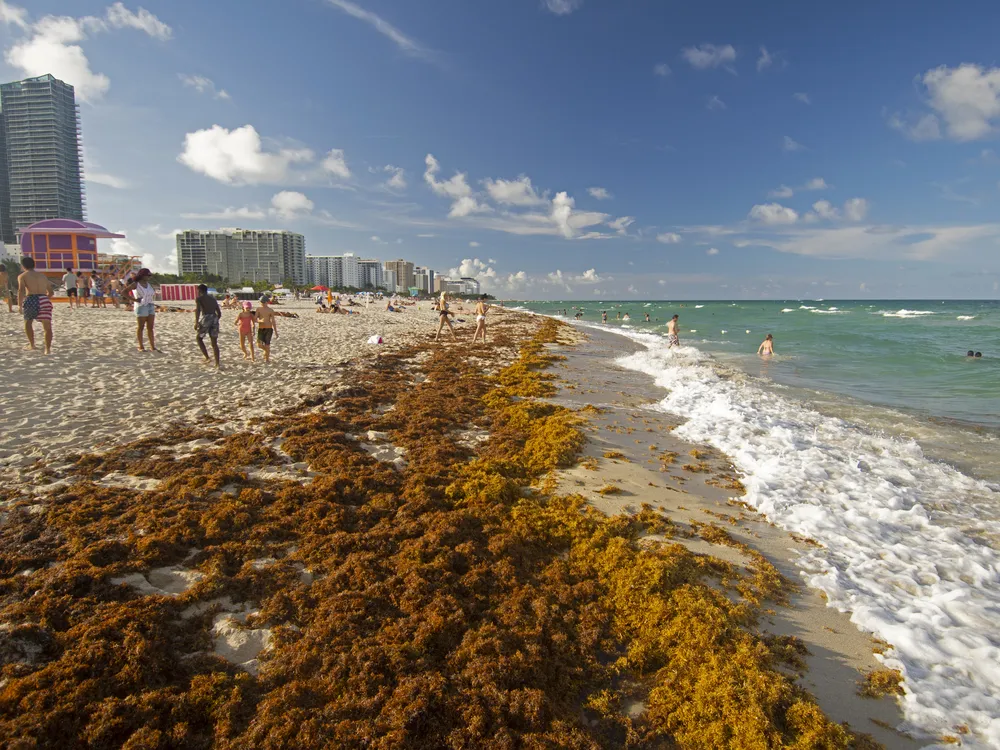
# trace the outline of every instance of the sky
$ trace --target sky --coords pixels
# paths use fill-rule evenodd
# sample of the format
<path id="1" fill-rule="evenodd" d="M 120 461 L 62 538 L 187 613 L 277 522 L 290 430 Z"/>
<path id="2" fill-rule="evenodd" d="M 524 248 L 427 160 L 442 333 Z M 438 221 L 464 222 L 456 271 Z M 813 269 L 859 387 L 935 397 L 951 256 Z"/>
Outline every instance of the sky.
<path id="1" fill-rule="evenodd" d="M 514 299 L 764 299 L 999 298 L 1000 290 L 1000 70 L 995 39 L 1000 4 L 967 0 L 961 10 L 931 1 L 845 0 L 839 3 L 728 2 L 668 3 L 661 0 L 144 0 L 143 4 L 86 0 L 0 0 L 3 81 L 50 73 L 76 87 L 82 122 L 89 219 L 128 236 L 110 249 L 140 255 L 156 270 L 176 270 L 174 233 L 179 229 L 264 228 L 303 232 L 309 254 L 408 259 L 443 273 L 478 277 L 487 292 Z"/>

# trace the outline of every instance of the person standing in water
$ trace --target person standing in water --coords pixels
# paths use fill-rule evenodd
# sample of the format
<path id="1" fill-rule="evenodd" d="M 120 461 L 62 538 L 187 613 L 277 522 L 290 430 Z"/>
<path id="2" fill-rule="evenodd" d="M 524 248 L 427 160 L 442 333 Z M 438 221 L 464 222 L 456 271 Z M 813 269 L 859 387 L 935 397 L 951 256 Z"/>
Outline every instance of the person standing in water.
<path id="1" fill-rule="evenodd" d="M 767 334 L 766 338 L 759 347 L 757 354 L 763 356 L 770 356 L 774 354 L 773 345 L 773 338 L 772 334 Z"/>
<path id="2" fill-rule="evenodd" d="M 147 268 L 141 268 L 135 275 L 134 281 L 128 285 L 125 291 L 126 295 L 131 292 L 134 302 L 134 310 L 137 320 L 137 329 L 136 334 L 138 351 L 142 352 L 146 351 L 143 342 L 143 331 L 146 330 L 151 351 L 158 351 L 155 346 L 154 328 L 155 318 L 155 290 L 149 281 L 152 274 Z"/>
<path id="3" fill-rule="evenodd" d="M 472 343 L 475 344 L 480 334 L 482 334 L 483 343 L 486 344 L 486 317 L 487 313 L 490 308 L 486 303 L 486 296 L 484 295 L 477 303 L 475 311 L 477 326 Z"/>
<path id="4" fill-rule="evenodd" d="M 278 333 L 276 325 L 276 316 L 273 310 L 269 306 L 269 297 L 265 295 L 260 298 L 260 306 L 256 312 L 256 317 L 258 322 L 257 337 L 258 344 L 263 351 L 265 364 L 270 362 L 270 352 L 272 337 L 277 337 Z"/>
<path id="5" fill-rule="evenodd" d="M 217 301 L 213 296 L 208 294 L 208 286 L 202 283 L 198 287 L 199 295 L 196 300 L 194 328 L 197 332 L 197 343 L 207 363 L 211 361 L 204 340 L 206 334 L 210 337 L 216 368 L 220 368 L 220 352 L 218 344 L 218 340 L 221 315 L 221 310 Z"/>
<path id="6" fill-rule="evenodd" d="M 25 271 L 18 276 L 18 304 L 23 314 L 25 335 L 28 341 L 28 349 L 36 350 L 33 325 L 36 319 L 42 324 L 44 335 L 44 351 L 46 355 L 51 354 L 51 346 L 53 337 L 51 324 L 53 308 L 51 300 L 53 289 L 52 284 L 48 278 L 35 270 L 35 259 L 29 256 L 23 256 L 20 262 Z"/>
<path id="7" fill-rule="evenodd" d="M 668 323 L 668 349 L 675 347 L 680 347 L 678 325 L 679 316 L 675 314 Z"/>

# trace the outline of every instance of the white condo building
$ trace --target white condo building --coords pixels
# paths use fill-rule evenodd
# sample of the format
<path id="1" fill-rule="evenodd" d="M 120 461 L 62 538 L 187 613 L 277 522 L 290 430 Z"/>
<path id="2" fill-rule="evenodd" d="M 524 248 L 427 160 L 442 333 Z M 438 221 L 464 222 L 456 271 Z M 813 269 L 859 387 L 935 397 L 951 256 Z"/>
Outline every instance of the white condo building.
<path id="1" fill-rule="evenodd" d="M 302 234 L 286 231 L 232 229 L 211 231 L 189 230 L 176 234 L 178 273 L 213 274 L 233 283 L 265 281 L 278 285 L 289 278 L 296 284 L 306 284 L 305 239 Z"/>
<path id="2" fill-rule="evenodd" d="M 362 288 L 362 283 L 359 265 L 359 259 L 352 252 L 335 256 L 310 256 L 306 257 L 307 283 L 335 288 L 345 287 Z"/>

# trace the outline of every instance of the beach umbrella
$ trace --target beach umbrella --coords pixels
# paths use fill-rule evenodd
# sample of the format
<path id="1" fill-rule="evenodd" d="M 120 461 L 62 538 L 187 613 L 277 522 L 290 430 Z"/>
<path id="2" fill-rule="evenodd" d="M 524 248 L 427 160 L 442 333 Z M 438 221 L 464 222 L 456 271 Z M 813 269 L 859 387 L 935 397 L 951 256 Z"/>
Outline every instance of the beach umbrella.
<path id="1" fill-rule="evenodd" d="M 328 288 L 324 286 L 317 285 L 312 288 L 311 291 L 328 291 Z"/>

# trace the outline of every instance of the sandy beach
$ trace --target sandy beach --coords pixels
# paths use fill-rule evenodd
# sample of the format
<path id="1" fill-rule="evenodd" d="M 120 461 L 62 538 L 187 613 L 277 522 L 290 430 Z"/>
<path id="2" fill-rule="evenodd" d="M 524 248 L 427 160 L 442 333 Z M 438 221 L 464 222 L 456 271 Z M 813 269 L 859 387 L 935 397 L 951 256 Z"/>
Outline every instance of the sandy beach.
<path id="1" fill-rule="evenodd" d="M 742 487 L 726 456 L 672 436 L 677 420 L 645 410 L 656 394 L 642 377 L 611 364 L 632 345 L 616 337 L 582 334 L 539 317 L 498 310 L 492 316 L 492 346 L 468 350 L 472 327 L 459 328 L 459 345 L 433 343 L 435 315 L 429 310 L 343 316 L 318 315 L 305 305 L 283 307 L 302 316 L 281 321 L 273 365 L 243 363 L 235 336 L 223 338 L 223 371 L 200 364 L 189 312 L 157 315 L 163 354 L 136 353 L 130 312 L 59 310 L 53 356 L 23 351 L 18 316 L 4 316 L 3 356 L 16 364 L 2 411 L 6 474 L 0 535 L 0 679 L 0 737 L 40 745 L 69 737 L 107 746 L 175 743 L 195 747 L 354 745 L 376 736 L 397 747 L 439 747 L 447 741 L 497 748 L 535 736 L 551 746 L 638 747 L 726 745 L 740 735 L 748 748 L 802 742 L 811 747 L 911 747 L 894 698 L 862 699 L 859 682 L 878 667 L 872 641 L 795 581 L 792 558 L 810 540 L 792 538 L 739 503 Z M 387 340 L 377 351 L 365 342 L 376 332 Z M 225 722 L 209 707 L 225 705 Z"/>
<path id="2" fill-rule="evenodd" d="M 131 309 L 76 309 L 57 303 L 53 322 L 54 346 L 49 358 L 38 351 L 26 351 L 21 315 L 0 312 L 0 357 L 5 371 L 5 386 L 0 392 L 0 409 L 4 428 L 0 436 L 0 471 L 19 470 L 40 458 L 96 450 L 161 433 L 171 424 L 212 425 L 228 434 L 278 410 L 298 407 L 305 399 L 337 382 L 340 367 L 353 359 L 374 362 L 380 354 L 397 351 L 435 333 L 437 318 L 427 302 L 399 313 L 387 313 L 382 305 L 352 308 L 358 315 L 316 314 L 314 305 L 303 301 L 282 304 L 276 310 L 300 315 L 297 319 L 280 318 L 271 364 L 244 361 L 234 323 L 236 311 L 224 310 L 220 336 L 222 371 L 206 365 L 196 343 L 193 324 L 193 303 L 170 303 L 186 312 L 160 312 L 156 317 L 156 340 L 160 353 L 136 351 L 135 318 Z M 474 327 L 468 323 L 455 323 L 460 338 L 471 338 Z M 367 343 L 372 334 L 384 337 L 382 346 Z"/>

